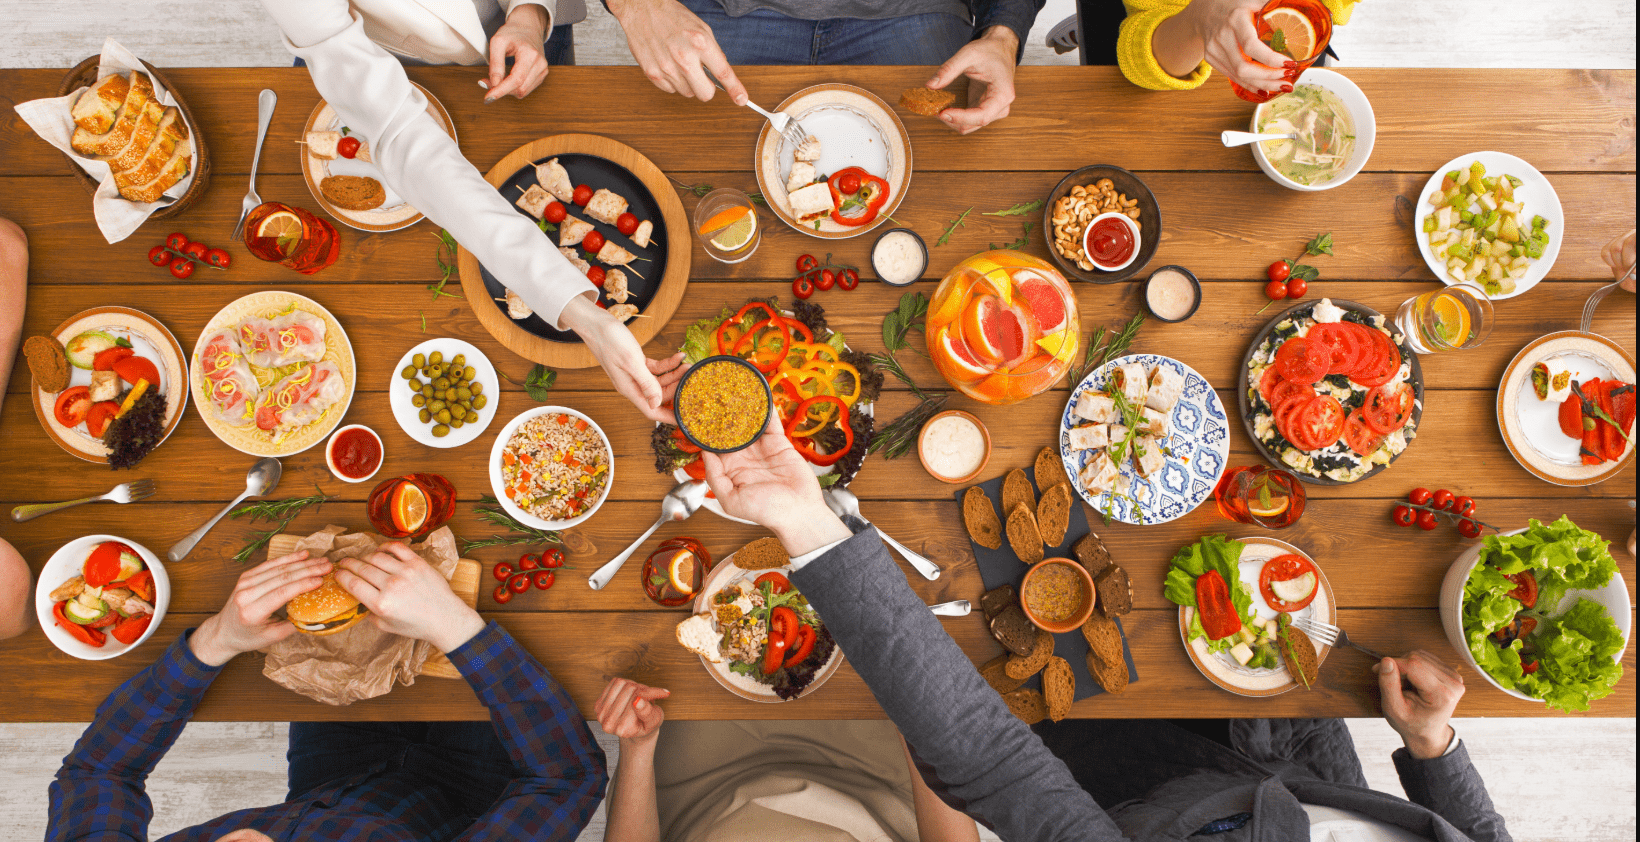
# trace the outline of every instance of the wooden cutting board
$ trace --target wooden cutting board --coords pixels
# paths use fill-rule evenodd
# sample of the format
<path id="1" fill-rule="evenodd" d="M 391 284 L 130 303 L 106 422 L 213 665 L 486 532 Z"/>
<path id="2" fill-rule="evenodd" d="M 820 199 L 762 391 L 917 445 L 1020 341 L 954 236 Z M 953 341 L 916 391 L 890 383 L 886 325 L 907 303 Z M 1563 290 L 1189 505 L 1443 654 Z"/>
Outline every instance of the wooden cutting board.
<path id="1" fill-rule="evenodd" d="M 476 609 L 481 570 L 480 564 L 472 559 L 460 558 L 450 580 L 451 588 L 471 607 Z M 460 673 L 442 652 L 435 652 L 419 670 L 420 675 L 454 679 L 461 679 Z M 304 536 L 282 534 L 273 537 L 268 544 L 268 559 L 276 558 L 294 551 L 297 545 Z"/>

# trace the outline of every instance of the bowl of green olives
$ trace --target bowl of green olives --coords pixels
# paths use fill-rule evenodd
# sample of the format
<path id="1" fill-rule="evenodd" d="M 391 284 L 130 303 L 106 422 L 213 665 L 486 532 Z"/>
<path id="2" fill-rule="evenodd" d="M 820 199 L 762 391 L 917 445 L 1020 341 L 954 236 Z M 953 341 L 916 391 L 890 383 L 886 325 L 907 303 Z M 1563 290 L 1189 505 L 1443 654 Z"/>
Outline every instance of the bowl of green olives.
<path id="1" fill-rule="evenodd" d="M 389 390 L 391 407 L 395 418 L 405 433 L 418 442 L 437 448 L 452 448 L 468 443 L 481 435 L 495 416 L 500 396 L 500 385 L 494 367 L 479 349 L 467 342 L 452 338 L 431 339 L 410 349 L 397 364 Z"/>

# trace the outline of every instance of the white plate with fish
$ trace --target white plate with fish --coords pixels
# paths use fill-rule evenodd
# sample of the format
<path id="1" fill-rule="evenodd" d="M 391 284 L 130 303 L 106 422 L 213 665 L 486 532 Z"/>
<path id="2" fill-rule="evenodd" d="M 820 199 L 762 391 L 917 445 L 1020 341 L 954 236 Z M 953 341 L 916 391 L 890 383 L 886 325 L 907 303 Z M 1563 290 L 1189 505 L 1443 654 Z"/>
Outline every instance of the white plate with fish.
<path id="1" fill-rule="evenodd" d="M 395 231 L 412 225 L 424 218 L 424 214 L 409 204 L 392 189 L 373 160 L 372 139 L 354 133 L 330 104 L 321 99 L 310 115 L 304 129 L 300 157 L 304 178 L 315 200 L 338 221 L 358 230 L 373 232 Z M 322 180 L 333 175 L 374 179 L 382 192 L 381 204 L 367 210 L 355 210 L 342 207 L 321 189 Z M 412 82 L 412 86 L 426 98 L 428 115 L 454 140 L 457 133 L 448 111 L 426 88 Z"/>
<path id="2" fill-rule="evenodd" d="M 901 120 L 883 100 L 859 87 L 836 83 L 827 83 L 806 88 L 785 99 L 777 109 L 798 119 L 807 133 L 819 141 L 818 156 L 811 161 L 796 161 L 798 150 L 766 123 L 757 138 L 755 164 L 757 179 L 768 208 L 794 229 L 818 238 L 841 239 L 854 237 L 878 227 L 898 208 L 909 186 L 912 164 L 909 137 Z M 826 216 L 807 222 L 794 213 L 788 189 L 794 167 L 813 167 L 811 181 L 854 166 L 889 183 L 888 197 L 871 222 L 855 225 L 843 225 Z"/>

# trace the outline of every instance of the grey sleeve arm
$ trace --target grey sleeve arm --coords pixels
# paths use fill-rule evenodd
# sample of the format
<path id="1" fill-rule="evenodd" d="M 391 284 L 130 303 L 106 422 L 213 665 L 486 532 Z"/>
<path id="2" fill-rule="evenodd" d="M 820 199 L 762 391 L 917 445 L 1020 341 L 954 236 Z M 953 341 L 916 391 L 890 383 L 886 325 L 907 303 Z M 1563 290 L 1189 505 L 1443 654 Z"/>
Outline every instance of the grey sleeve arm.
<path id="1" fill-rule="evenodd" d="M 825 620 L 827 626 L 884 711 L 895 722 L 921 762 L 932 768 L 956 806 L 1010 840 L 1122 840 L 1117 827 L 1030 729 L 1013 716 L 906 581 L 873 527 L 865 529 L 792 574 L 793 581 Z"/>
<path id="2" fill-rule="evenodd" d="M 1484 783 L 1468 756 L 1466 747 L 1461 744 L 1444 756 L 1426 760 L 1414 759 L 1405 748 L 1397 749 L 1391 756 L 1408 799 L 1433 811 L 1477 842 L 1513 842 L 1503 819 L 1495 810 Z"/>

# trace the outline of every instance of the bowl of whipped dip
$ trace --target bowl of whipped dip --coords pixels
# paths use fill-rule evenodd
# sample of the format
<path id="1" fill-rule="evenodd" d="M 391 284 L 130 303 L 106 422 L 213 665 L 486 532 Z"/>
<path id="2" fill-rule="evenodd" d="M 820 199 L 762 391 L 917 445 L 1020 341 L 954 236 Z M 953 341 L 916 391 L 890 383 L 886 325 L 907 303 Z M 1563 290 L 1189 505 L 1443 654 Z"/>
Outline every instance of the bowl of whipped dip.
<path id="1" fill-rule="evenodd" d="M 1202 292 L 1200 282 L 1193 273 L 1181 266 L 1169 265 L 1157 269 L 1148 279 L 1145 286 L 1145 303 L 1152 316 L 1161 321 L 1173 323 L 1184 321 L 1194 315 L 1201 303 Z"/>
<path id="2" fill-rule="evenodd" d="M 953 484 L 965 484 L 975 479 L 988 463 L 992 447 L 988 430 L 975 416 L 961 410 L 946 410 L 935 415 L 924 424 L 918 436 L 918 456 L 925 470 L 936 479 Z"/>
<path id="3" fill-rule="evenodd" d="M 919 235 L 907 228 L 893 228 L 878 237 L 874 243 L 871 255 L 873 269 L 881 280 L 892 285 L 901 286 L 910 284 L 920 279 L 928 264 L 928 254 L 926 244 Z"/>

